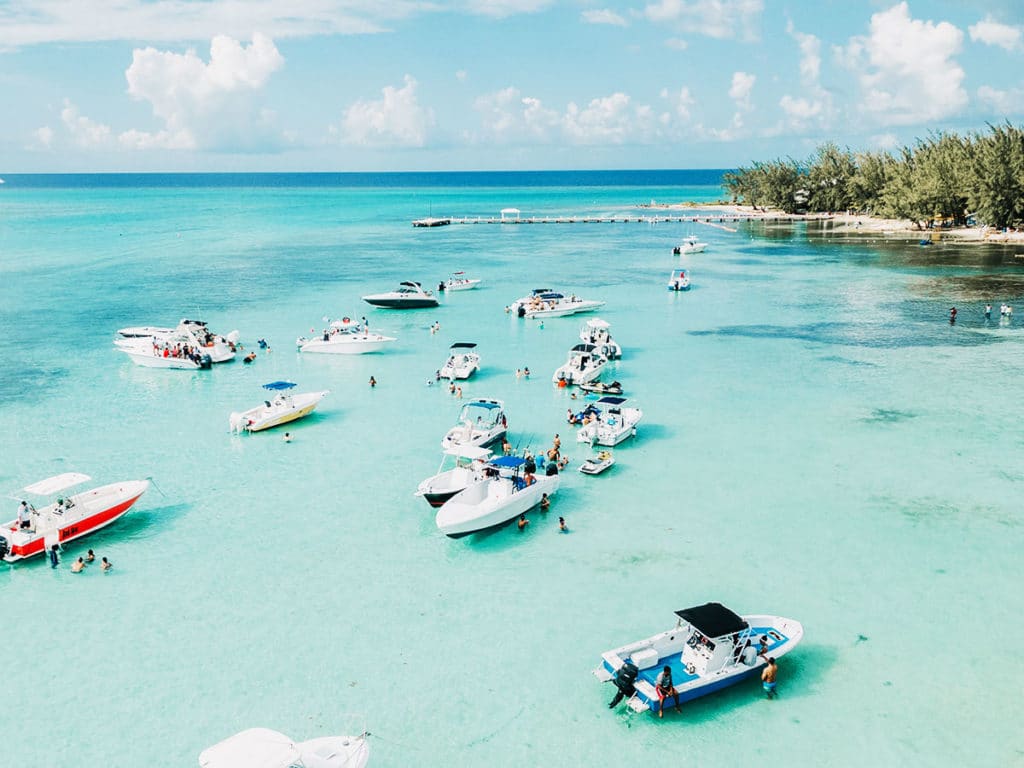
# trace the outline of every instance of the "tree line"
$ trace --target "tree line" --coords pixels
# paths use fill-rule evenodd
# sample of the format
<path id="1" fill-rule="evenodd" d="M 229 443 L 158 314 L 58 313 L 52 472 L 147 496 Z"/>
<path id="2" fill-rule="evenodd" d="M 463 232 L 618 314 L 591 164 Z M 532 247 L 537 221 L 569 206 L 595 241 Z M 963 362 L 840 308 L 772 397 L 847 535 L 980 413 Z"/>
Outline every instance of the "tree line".
<path id="1" fill-rule="evenodd" d="M 972 221 L 999 228 L 1021 225 L 1024 220 L 1024 128 L 1008 124 L 988 125 L 988 131 L 962 135 L 940 131 L 895 152 L 875 151 L 854 153 L 831 142 L 820 145 L 812 156 L 803 162 L 789 158 L 756 163 L 725 174 L 722 181 L 734 202 L 779 209 L 790 213 L 851 211 L 888 218 L 910 219 L 921 228 L 930 223 L 948 222 L 957 227 Z"/>

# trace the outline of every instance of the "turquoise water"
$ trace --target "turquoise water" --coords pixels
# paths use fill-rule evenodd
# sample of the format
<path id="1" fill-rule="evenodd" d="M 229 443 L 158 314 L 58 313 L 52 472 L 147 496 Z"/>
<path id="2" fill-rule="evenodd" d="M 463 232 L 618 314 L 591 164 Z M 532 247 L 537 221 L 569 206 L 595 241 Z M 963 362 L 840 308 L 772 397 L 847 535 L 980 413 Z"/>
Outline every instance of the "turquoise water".
<path id="1" fill-rule="evenodd" d="M 805 227 L 720 229 L 677 224 L 465 226 L 415 231 L 408 222 L 423 215 L 491 215 L 511 205 L 530 215 L 632 212 L 637 201 L 719 198 L 718 187 L 652 183 L 465 185 L 213 185 L 33 186 L 8 176 L 0 202 L 0 486 L 8 492 L 60 471 L 80 470 L 103 482 L 151 476 L 155 485 L 123 521 L 69 549 L 56 572 L 40 560 L 1 568 L 9 731 L 3 762 L 13 765 L 193 766 L 200 750 L 245 727 L 266 725 L 301 739 L 344 731 L 355 717 L 373 733 L 371 766 L 621 765 L 624 761 L 817 765 L 1013 765 L 1023 761 L 1017 707 L 1024 671 L 1012 649 L 1024 626 L 1020 588 L 1021 506 L 1024 459 L 1021 326 L 982 319 L 983 302 L 1022 304 L 1024 272 L 1009 252 L 881 242 L 836 244 Z M 645 413 L 638 438 L 615 449 L 617 465 L 600 478 L 567 472 L 549 513 L 532 512 L 526 532 L 505 529 L 453 542 L 437 532 L 430 507 L 411 493 L 439 465 L 439 442 L 461 405 L 442 388 L 424 386 L 453 341 L 477 341 L 484 368 L 463 394 L 505 399 L 512 445 L 544 449 L 559 432 L 575 467 L 586 454 L 564 422 L 569 394 L 550 385 L 584 318 L 527 322 L 505 315 L 503 306 L 541 284 L 608 301 L 601 313 L 626 351 L 613 374 Z M 741 613 L 777 613 L 803 621 L 806 640 L 780 667 L 780 698 L 767 703 L 754 681 L 657 719 L 606 709 L 613 690 L 590 676 L 603 651 L 669 627 L 674 609 L 718 599 Z M 250 348 L 262 336 L 272 345 L 251 367 L 235 363 L 196 373 L 136 368 L 110 345 L 116 328 L 198 315 L 223 332 L 237 328 Z M 331 392 L 314 417 L 293 425 L 290 445 L 276 433 L 229 436 L 227 415 L 262 401 L 261 383 L 281 378 Z M 363 316 L 399 341 L 385 354 L 348 358 L 296 355 L 292 341 L 329 316 Z M 484 281 L 479 290 L 448 295 L 438 310 L 402 313 L 371 309 L 358 298 L 413 278 L 431 285 L 460 268 Z M 114 572 L 71 575 L 68 565 L 88 547 L 116 563 Z M 711 246 L 681 261 L 670 248 L 693 230 Z M 689 266 L 695 287 L 682 295 L 664 290 L 670 270 Z M 952 328 L 945 317 L 955 303 L 961 316 Z M 556 532 L 562 514 L 572 533 Z"/>

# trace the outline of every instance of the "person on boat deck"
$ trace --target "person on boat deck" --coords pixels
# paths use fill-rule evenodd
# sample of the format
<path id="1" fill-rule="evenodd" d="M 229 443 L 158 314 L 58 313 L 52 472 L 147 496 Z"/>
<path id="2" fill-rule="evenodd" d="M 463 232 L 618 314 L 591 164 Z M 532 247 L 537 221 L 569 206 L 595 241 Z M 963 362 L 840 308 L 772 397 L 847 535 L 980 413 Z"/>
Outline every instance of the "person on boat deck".
<path id="1" fill-rule="evenodd" d="M 93 550 L 89 549 L 85 558 L 86 563 L 91 563 L 95 561 L 95 555 Z"/>
<path id="2" fill-rule="evenodd" d="M 526 487 L 532 485 L 536 482 L 536 478 L 532 472 L 528 471 L 524 473 L 524 481 Z"/>
<path id="3" fill-rule="evenodd" d="M 774 657 L 768 657 L 766 666 L 762 672 L 762 678 L 763 688 L 768 699 L 773 699 L 777 695 L 776 688 L 777 665 Z"/>
<path id="4" fill-rule="evenodd" d="M 666 665 L 656 678 L 655 683 L 655 687 L 659 700 L 659 718 L 663 716 L 665 698 L 673 695 L 676 711 L 679 711 L 679 695 L 673 684 L 671 667 Z"/>
<path id="5" fill-rule="evenodd" d="M 536 472 L 537 468 L 536 462 L 533 456 L 527 451 L 524 455 L 524 470 L 528 476 Z"/>
<path id="6" fill-rule="evenodd" d="M 322 336 L 322 340 L 325 342 L 329 341 L 329 333 L 327 329 L 324 329 Z"/>
<path id="7" fill-rule="evenodd" d="M 27 529 L 31 528 L 31 513 L 35 511 L 33 507 L 23 500 L 22 500 L 17 513 L 17 518 L 20 529 Z"/>
<path id="8" fill-rule="evenodd" d="M 79 557 L 73 564 L 71 568 L 72 573 L 80 573 L 85 569 L 86 565 L 82 557 Z"/>
<path id="9" fill-rule="evenodd" d="M 521 514 L 521 515 L 517 523 L 518 529 L 519 531 L 523 531 L 529 523 L 529 521 L 526 517 L 525 514 Z"/>
<path id="10" fill-rule="evenodd" d="M 103 557 L 101 561 L 101 568 L 104 572 L 108 572 L 112 567 L 112 563 L 106 558 L 108 557 Z"/>
<path id="11" fill-rule="evenodd" d="M 757 655 L 764 657 L 768 649 L 768 637 L 763 634 L 759 640 L 757 651 Z"/>
<path id="12" fill-rule="evenodd" d="M 756 665 L 758 656 L 756 651 L 753 647 L 748 638 L 740 654 L 740 659 L 744 665 L 752 667 Z"/>

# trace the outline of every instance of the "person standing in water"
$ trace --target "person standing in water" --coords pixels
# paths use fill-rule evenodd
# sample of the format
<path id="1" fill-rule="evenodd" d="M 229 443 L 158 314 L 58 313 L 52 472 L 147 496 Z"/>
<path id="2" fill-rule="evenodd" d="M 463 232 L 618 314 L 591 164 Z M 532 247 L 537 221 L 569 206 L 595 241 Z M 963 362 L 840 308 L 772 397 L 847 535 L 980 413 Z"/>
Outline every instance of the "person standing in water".
<path id="1" fill-rule="evenodd" d="M 762 678 L 763 688 L 768 699 L 773 699 L 777 696 L 776 687 L 777 665 L 774 657 L 768 657 L 767 664 L 762 672 Z"/>

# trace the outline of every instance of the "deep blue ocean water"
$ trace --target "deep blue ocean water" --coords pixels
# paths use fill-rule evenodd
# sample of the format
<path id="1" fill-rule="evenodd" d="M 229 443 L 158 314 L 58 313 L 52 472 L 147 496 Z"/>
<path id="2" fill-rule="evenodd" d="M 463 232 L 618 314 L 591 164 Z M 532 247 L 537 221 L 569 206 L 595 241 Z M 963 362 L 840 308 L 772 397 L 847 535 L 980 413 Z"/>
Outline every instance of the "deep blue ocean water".
<path id="1" fill-rule="evenodd" d="M 984 302 L 1024 305 L 1024 268 L 1009 248 L 940 246 L 920 250 L 912 240 L 839 238 L 813 225 L 715 227 L 672 223 L 469 225 L 414 230 L 410 220 L 427 215 L 489 217 L 514 206 L 525 216 L 642 215 L 639 203 L 719 200 L 719 172 L 9 176 L 0 193 L 0 484 L 7 493 L 57 472 L 80 470 L 102 483 L 149 476 L 155 484 L 124 520 L 68 549 L 62 569 L 33 561 L 0 568 L 9 664 L 6 687 L 14 735 L 3 752 L 12 765 L 193 766 L 200 750 L 243 728 L 266 725 L 302 739 L 364 727 L 373 732 L 371 766 L 620 765 L 623 761 L 816 765 L 1015 765 L 1022 759 L 1016 710 L 1024 669 L 1012 661 L 1012 639 L 1021 633 L 1022 320 L 983 319 Z M 461 406 L 445 389 L 425 384 L 454 341 L 478 342 L 484 368 L 463 394 L 504 399 L 516 448 L 545 449 L 557 432 L 573 461 L 549 513 L 533 512 L 527 532 L 504 529 L 454 542 L 437 533 L 430 508 L 411 492 L 440 462 L 439 442 Z M 662 720 L 607 710 L 612 691 L 589 675 L 603 651 L 669 627 L 674 609 L 718 599 L 741 613 L 779 613 L 804 622 L 806 640 L 780 667 L 780 699 L 767 703 L 754 683 L 691 704 Z M 645 415 L 637 438 L 616 449 L 617 466 L 598 478 L 573 471 L 586 454 L 563 419 L 570 396 L 550 384 L 586 317 L 525 321 L 506 315 L 504 306 L 542 284 L 608 302 L 600 313 L 626 351 L 613 373 Z M 248 350 L 262 337 L 271 344 L 250 367 L 237 362 L 196 373 L 136 368 L 110 344 L 117 328 L 197 316 L 223 332 L 238 328 Z M 227 415 L 263 400 L 261 384 L 277 378 L 332 391 L 315 416 L 295 424 L 290 445 L 274 433 L 229 436 Z M 349 358 L 297 354 L 293 339 L 340 315 L 361 316 L 399 340 L 388 353 Z M 401 313 L 369 308 L 359 297 L 413 278 L 431 286 L 458 269 L 484 280 L 479 290 L 447 295 L 437 310 Z M 67 565 L 88 547 L 116 563 L 113 573 L 71 574 Z M 704 254 L 674 258 L 671 247 L 692 231 L 710 244 Z M 683 295 L 664 290 L 670 272 L 689 267 L 695 287 Z M 557 516 L 566 516 L 571 534 L 557 533 Z"/>

